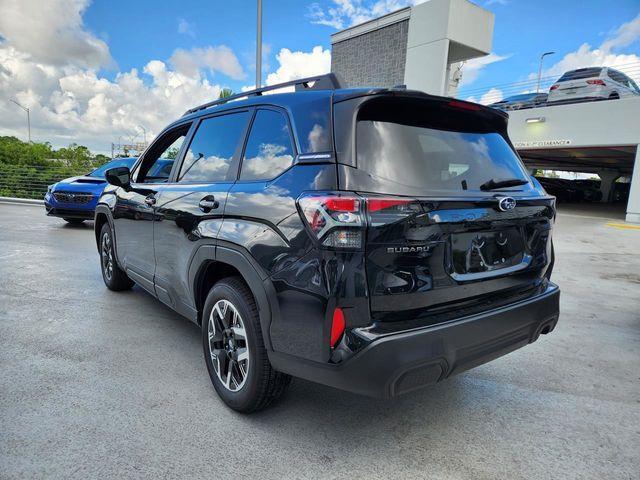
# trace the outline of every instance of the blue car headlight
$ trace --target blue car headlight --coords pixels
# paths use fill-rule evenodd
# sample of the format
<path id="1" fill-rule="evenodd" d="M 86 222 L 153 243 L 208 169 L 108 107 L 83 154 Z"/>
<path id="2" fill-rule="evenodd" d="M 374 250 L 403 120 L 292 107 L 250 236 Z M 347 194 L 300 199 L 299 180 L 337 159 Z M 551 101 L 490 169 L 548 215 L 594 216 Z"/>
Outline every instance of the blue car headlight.
<path id="1" fill-rule="evenodd" d="M 52 188 L 56 185 L 54 184 L 47 186 L 47 193 L 51 194 L 50 193 L 52 192 Z"/>

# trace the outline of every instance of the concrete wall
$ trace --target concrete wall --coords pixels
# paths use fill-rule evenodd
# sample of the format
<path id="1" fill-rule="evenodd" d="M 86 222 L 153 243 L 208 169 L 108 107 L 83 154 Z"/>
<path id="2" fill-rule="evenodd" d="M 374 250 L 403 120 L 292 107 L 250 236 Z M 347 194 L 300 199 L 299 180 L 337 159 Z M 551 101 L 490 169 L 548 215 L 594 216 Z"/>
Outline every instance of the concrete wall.
<path id="1" fill-rule="evenodd" d="M 519 142 L 541 142 L 563 140 L 567 140 L 571 143 L 565 146 L 578 147 L 611 146 L 636 145 L 640 143 L 640 127 L 638 123 L 638 115 L 640 111 L 640 97 L 634 97 L 617 100 L 598 102 L 591 102 L 536 108 L 509 112 L 509 135 L 517 148 Z M 545 121 L 541 123 L 526 123 L 527 118 L 544 117 Z M 549 148 L 543 145 L 530 148 Z"/>
<path id="2" fill-rule="evenodd" d="M 620 147 L 627 146 L 636 147 L 635 159 L 629 199 L 627 206 L 627 221 L 640 223 L 640 127 L 638 121 L 640 110 L 640 97 L 632 97 L 618 100 L 561 105 L 514 111 L 509 113 L 509 135 L 517 149 L 552 151 L 554 147 L 559 148 Z M 544 122 L 536 123 L 527 123 L 527 119 L 544 118 Z M 611 172 L 602 172 L 605 177 Z M 586 157 L 583 162 L 589 162 Z"/>
<path id="3" fill-rule="evenodd" d="M 486 55 L 491 51 L 494 22 L 494 14 L 466 0 L 431 0 L 412 8 L 411 13 L 407 46 L 407 56 L 404 83 L 410 88 L 437 95 L 448 95 L 449 66 L 454 63 Z"/>
<path id="4" fill-rule="evenodd" d="M 332 71 L 340 75 L 348 87 L 373 86 L 389 87 L 404 84 L 411 89 L 415 89 L 438 95 L 447 95 L 449 88 L 450 64 L 489 54 L 491 48 L 494 20 L 493 14 L 466 0 L 430 0 L 413 7 L 403 9 L 353 27 L 337 32 L 331 36 L 332 46 Z"/>
<path id="5" fill-rule="evenodd" d="M 633 173 L 631 181 L 631 186 L 629 198 L 626 211 L 626 221 L 636 223 L 640 223 L 640 144 L 636 151 L 635 161 Z"/>
<path id="6" fill-rule="evenodd" d="M 404 74 L 409 20 L 406 19 L 360 35 L 351 37 L 333 44 L 332 48 L 331 71 L 338 74 L 347 87 L 371 86 L 393 87 L 404 83 Z"/>

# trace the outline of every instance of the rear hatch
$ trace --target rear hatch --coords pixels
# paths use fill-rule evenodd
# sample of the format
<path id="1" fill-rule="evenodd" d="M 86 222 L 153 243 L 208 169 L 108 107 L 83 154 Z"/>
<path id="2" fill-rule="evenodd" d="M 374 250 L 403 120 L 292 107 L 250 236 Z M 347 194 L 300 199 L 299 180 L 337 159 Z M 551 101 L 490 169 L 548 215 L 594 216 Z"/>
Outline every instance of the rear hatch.
<path id="1" fill-rule="evenodd" d="M 495 307 L 535 293 L 542 288 L 551 256 L 550 236 L 554 214 L 554 198 L 548 196 L 533 183 L 506 137 L 506 118 L 493 110 L 473 104 L 435 97 L 377 96 L 362 102 L 354 109 L 355 121 L 355 150 L 353 158 L 343 157 L 346 163 L 339 166 L 341 188 L 355 191 L 366 199 L 367 227 L 365 245 L 366 266 L 371 313 L 378 321 L 417 321 L 421 323 L 436 323 L 461 314 Z"/>

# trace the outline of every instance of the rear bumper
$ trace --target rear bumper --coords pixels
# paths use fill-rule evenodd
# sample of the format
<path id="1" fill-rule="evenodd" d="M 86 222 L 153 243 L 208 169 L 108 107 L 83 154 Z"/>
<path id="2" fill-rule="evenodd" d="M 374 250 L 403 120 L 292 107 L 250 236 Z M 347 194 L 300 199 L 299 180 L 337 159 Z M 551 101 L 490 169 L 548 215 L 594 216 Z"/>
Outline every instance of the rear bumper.
<path id="1" fill-rule="evenodd" d="M 505 307 L 434 326 L 412 331 L 384 336 L 372 342 L 353 357 L 338 365 L 322 364 L 275 352 L 270 354 L 270 359 L 275 369 L 309 380 L 345 390 L 370 396 L 387 398 L 431 384 L 504 355 L 537 340 L 541 332 L 548 333 L 555 327 L 559 314 L 559 288 L 552 283 L 545 292 L 537 296 Z"/>

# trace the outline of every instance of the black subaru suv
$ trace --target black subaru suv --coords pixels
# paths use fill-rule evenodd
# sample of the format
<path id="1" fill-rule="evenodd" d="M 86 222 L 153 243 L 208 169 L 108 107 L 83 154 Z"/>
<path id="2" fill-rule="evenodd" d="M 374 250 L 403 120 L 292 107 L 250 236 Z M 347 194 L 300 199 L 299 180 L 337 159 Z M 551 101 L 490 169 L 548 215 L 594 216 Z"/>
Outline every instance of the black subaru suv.
<path id="1" fill-rule="evenodd" d="M 433 383 L 522 347 L 554 329 L 559 315 L 559 288 L 549 281 L 554 259 L 551 236 L 556 202 L 528 175 L 507 136 L 507 115 L 482 105 L 401 89 L 341 89 L 334 75 L 327 75 L 256 90 L 196 107 L 161 132 L 132 168 L 114 168 L 106 174 L 109 184 L 96 207 L 95 230 L 104 281 L 110 290 L 130 289 L 134 283 L 201 327 L 205 361 L 216 392 L 230 408 L 248 413 L 263 408 L 281 395 L 294 376 L 362 394 L 387 398 Z M 149 177 L 156 162 L 168 157 L 176 159 L 167 178 Z M 273 92 L 286 86 L 294 92 Z"/>

